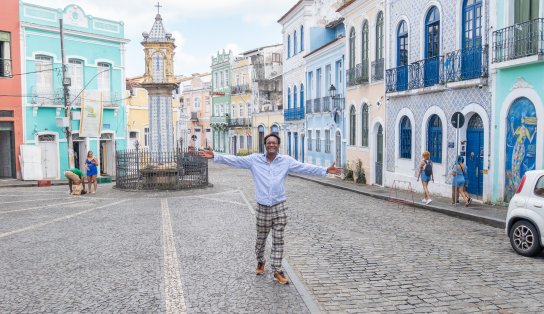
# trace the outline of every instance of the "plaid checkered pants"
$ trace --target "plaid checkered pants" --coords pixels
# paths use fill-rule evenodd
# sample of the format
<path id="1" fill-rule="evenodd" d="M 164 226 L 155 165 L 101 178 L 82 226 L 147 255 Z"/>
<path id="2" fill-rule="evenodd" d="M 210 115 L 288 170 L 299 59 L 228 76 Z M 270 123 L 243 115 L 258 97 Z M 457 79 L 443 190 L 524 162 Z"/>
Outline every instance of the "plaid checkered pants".
<path id="1" fill-rule="evenodd" d="M 288 208 L 284 202 L 272 206 L 268 206 L 257 204 L 256 217 L 257 237 L 255 249 L 256 255 L 258 262 L 264 262 L 265 260 L 264 256 L 266 240 L 271 228 L 272 230 L 272 246 L 270 258 L 271 262 L 271 266 L 274 272 L 282 270 L 281 264 L 283 255 L 283 250 L 284 242 L 283 238 L 284 234 L 284 230 L 287 223 L 287 216 L 286 212 Z"/>

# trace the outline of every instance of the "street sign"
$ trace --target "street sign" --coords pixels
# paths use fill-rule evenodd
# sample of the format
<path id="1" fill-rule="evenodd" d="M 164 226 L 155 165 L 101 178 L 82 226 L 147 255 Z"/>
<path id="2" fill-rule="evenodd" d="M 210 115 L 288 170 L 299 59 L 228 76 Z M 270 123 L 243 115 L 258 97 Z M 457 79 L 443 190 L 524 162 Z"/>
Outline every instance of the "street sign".
<path id="1" fill-rule="evenodd" d="M 451 120 L 453 127 L 457 129 L 462 127 L 464 124 L 465 120 L 464 115 L 460 112 L 455 112 L 452 117 Z"/>

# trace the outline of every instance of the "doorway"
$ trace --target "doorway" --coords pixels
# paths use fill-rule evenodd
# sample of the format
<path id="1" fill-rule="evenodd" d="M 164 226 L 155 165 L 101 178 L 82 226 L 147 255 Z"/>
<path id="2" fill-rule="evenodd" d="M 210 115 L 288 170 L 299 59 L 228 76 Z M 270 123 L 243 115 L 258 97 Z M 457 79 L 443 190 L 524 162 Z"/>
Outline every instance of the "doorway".
<path id="1" fill-rule="evenodd" d="M 100 150 L 99 166 L 100 170 L 100 176 L 111 176 L 115 175 L 115 150 L 113 137 L 113 133 L 102 133 L 101 135 L 99 148 Z"/>
<path id="2" fill-rule="evenodd" d="M 41 150 L 41 161 L 42 167 L 43 179 L 57 179 L 59 176 L 59 155 L 57 141 L 57 134 L 39 134 L 38 137 L 38 145 Z"/>
<path id="3" fill-rule="evenodd" d="M 15 154 L 14 131 L 13 122 L 0 122 L 0 178 L 16 178 L 15 161 Z"/>
<path id="4" fill-rule="evenodd" d="M 484 140 L 484 129 L 482 119 L 478 114 L 474 114 L 470 119 L 467 126 L 466 136 L 467 140 L 466 149 L 466 164 L 468 180 L 467 191 L 468 193 L 480 196 L 483 194 L 483 174 Z"/>
<path id="5" fill-rule="evenodd" d="M 342 144 L 341 140 L 342 140 L 340 131 L 337 131 L 335 137 L 335 161 L 336 167 L 342 167 L 342 153 L 341 155 L 342 148 Z"/>
<path id="6" fill-rule="evenodd" d="M 375 173 L 375 183 L 378 185 L 383 185 L 383 132 L 383 128 L 381 124 L 380 124 L 378 128 L 378 131 L 376 135 L 376 142 L 377 148 L 376 152 Z"/>

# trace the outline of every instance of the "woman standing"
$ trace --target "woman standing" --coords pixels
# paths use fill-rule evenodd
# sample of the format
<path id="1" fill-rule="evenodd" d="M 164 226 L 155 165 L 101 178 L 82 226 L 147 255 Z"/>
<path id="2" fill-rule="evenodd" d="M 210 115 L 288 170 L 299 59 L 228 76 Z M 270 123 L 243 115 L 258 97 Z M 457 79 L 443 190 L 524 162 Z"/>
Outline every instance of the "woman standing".
<path id="1" fill-rule="evenodd" d="M 97 160 L 93 157 L 93 153 L 92 151 L 88 151 L 87 157 L 85 161 L 86 167 L 86 172 L 88 183 L 88 190 L 90 194 L 96 193 L 97 187 L 97 183 L 96 179 L 97 173 L 97 164 L 98 164 Z M 94 191 L 92 191 L 91 187 L 91 183 L 94 183 Z"/>
<path id="2" fill-rule="evenodd" d="M 464 158 L 458 155 L 457 160 L 452 168 L 451 174 L 452 176 L 452 205 L 456 206 L 458 195 L 461 195 L 465 201 L 465 207 L 472 203 L 472 199 L 471 199 L 466 191 L 465 186 L 465 173 L 466 169 L 464 165 Z"/>
<path id="3" fill-rule="evenodd" d="M 417 181 L 421 178 L 422 183 L 424 192 L 424 198 L 421 203 L 427 204 L 431 203 L 430 192 L 429 194 L 428 184 L 431 179 L 434 183 L 434 178 L 432 170 L 432 162 L 430 159 L 430 152 L 425 150 L 422 154 L 422 159 L 420 162 L 420 166 Z"/>

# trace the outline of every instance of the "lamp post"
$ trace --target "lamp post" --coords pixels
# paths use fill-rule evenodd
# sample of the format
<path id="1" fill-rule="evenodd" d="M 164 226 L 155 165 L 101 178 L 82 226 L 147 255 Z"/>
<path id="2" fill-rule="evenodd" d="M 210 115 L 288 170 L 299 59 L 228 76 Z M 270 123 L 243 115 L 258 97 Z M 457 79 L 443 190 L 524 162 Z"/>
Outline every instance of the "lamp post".
<path id="1" fill-rule="evenodd" d="M 334 85 L 332 84 L 331 83 L 329 90 L 329 94 L 332 100 L 333 99 L 336 97 L 336 89 Z"/>

